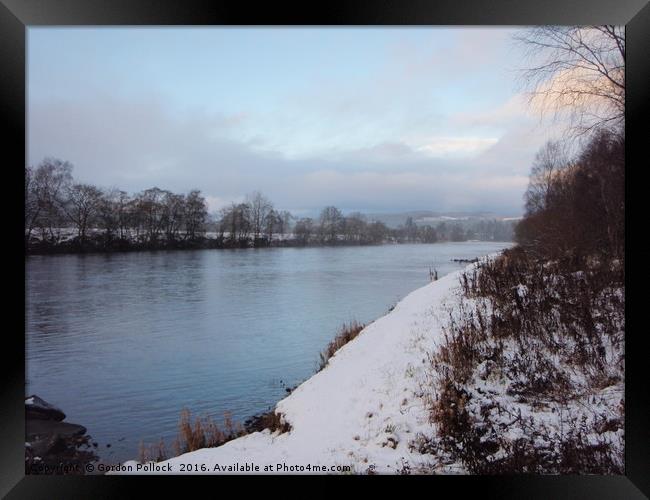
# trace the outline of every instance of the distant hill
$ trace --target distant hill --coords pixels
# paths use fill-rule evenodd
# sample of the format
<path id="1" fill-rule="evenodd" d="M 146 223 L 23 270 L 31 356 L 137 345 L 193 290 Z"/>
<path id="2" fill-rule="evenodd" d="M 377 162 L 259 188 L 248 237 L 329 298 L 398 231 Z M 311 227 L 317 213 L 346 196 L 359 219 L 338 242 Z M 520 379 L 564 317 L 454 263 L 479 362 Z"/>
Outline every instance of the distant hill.
<path id="1" fill-rule="evenodd" d="M 417 225 L 428 225 L 435 226 L 439 223 L 444 222 L 477 222 L 481 220 L 517 220 L 522 217 L 516 216 L 508 216 L 500 215 L 488 212 L 443 212 L 425 211 L 411 211 L 396 213 L 368 213 L 367 217 L 369 221 L 378 221 L 382 222 L 391 228 L 396 228 L 404 224 L 410 216 Z"/>

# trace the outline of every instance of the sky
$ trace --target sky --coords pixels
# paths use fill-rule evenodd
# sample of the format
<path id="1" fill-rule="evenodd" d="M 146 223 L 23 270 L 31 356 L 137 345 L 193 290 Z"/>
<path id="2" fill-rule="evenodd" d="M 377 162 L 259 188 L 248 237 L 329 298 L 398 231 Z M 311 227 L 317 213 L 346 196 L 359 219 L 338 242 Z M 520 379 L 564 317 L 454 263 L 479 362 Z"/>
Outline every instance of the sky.
<path id="1" fill-rule="evenodd" d="M 551 133 L 530 108 L 516 81 L 524 56 L 512 37 L 516 28 L 440 28 L 227 28 L 73 28 L 29 27 L 28 32 L 28 163 L 34 167 L 47 156 L 72 162 L 75 180 L 107 188 L 116 187 L 132 193 L 154 186 L 180 193 L 199 188 L 214 211 L 255 191 L 261 191 L 280 209 L 309 215 L 330 204 L 347 211 L 388 212 L 431 210 L 440 212 L 481 211 L 511 216 L 521 214 L 532 158 Z"/>

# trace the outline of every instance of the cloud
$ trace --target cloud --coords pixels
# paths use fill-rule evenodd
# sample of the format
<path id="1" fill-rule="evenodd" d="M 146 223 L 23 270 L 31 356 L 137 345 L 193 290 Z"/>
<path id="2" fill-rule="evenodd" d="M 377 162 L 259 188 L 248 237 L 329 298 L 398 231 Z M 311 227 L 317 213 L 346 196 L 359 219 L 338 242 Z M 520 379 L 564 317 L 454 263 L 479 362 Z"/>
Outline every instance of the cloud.
<path id="1" fill-rule="evenodd" d="M 252 190 L 262 190 L 279 208 L 316 210 L 329 203 L 348 209 L 376 209 L 490 210 L 519 214 L 527 172 L 538 141 L 528 131 L 529 121 L 519 96 L 507 100 L 488 98 L 494 88 L 487 84 L 480 94 L 468 93 L 469 101 L 455 88 L 455 81 L 480 87 L 484 82 L 473 73 L 477 67 L 489 69 L 501 53 L 505 31 L 450 29 L 448 39 L 431 29 L 435 43 L 412 46 L 409 42 L 390 48 L 383 66 L 362 72 L 351 81 L 331 75 L 320 75 L 298 92 L 271 96 L 278 99 L 263 112 L 248 108 L 247 112 L 214 113 L 186 109 L 156 92 L 120 94 L 108 82 L 103 90 L 93 87 L 78 95 L 45 99 L 30 95 L 28 119 L 28 157 L 33 165 L 46 156 L 56 156 L 73 162 L 77 179 L 106 187 L 117 186 L 133 193 L 154 185 L 176 191 L 203 190 L 212 211 L 239 199 Z"/>
<path id="2" fill-rule="evenodd" d="M 382 55 L 380 64 L 364 67 L 364 61 L 358 61 L 358 72 L 352 78 L 347 72 L 342 76 L 335 71 L 315 76 L 303 88 L 279 98 L 273 113 L 256 117 L 256 127 L 265 131 L 259 143 L 271 149 L 280 150 L 293 158 L 304 158 L 317 150 L 321 153 L 375 147 L 379 144 L 404 143 L 414 148 L 423 147 L 426 152 L 426 141 L 458 136 L 456 143 L 438 148 L 443 154 L 462 153 L 459 142 L 474 133 L 451 128 L 454 124 L 449 122 L 449 110 L 468 108 L 483 109 L 494 100 L 495 89 L 503 93 L 502 72 L 499 65 L 510 30 L 486 28 L 440 28 L 415 31 L 416 35 L 390 36 L 390 44 L 375 49 Z M 483 134 L 476 137 L 491 138 L 495 135 Z"/>
<path id="3" fill-rule="evenodd" d="M 433 137 L 427 141 L 427 143 L 416 148 L 419 151 L 423 151 L 434 157 L 457 156 L 471 156 L 490 147 L 498 141 L 498 138 L 464 137 Z"/>
<path id="4" fill-rule="evenodd" d="M 529 123 L 531 119 L 535 115 L 528 102 L 528 98 L 523 93 L 517 93 L 495 107 L 491 107 L 483 110 L 476 110 L 469 112 L 459 112 L 450 116 L 449 120 L 449 124 L 454 127 L 458 127 L 466 129 L 477 129 L 502 130 L 519 126 L 522 124 Z"/>
<path id="5" fill-rule="evenodd" d="M 340 207 L 349 209 L 382 210 L 388 208 L 385 200 L 391 200 L 390 208 L 403 210 L 420 209 L 465 210 L 483 210 L 512 211 L 516 205 L 520 205 L 521 195 L 529 180 L 524 176 L 506 176 L 476 175 L 467 171 L 459 171 L 454 173 L 422 172 L 378 172 L 368 171 L 351 173 L 329 170 L 308 173 L 297 182 L 301 187 L 299 198 L 295 201 L 306 203 L 310 200 L 318 200 L 321 206 L 327 204 L 327 196 L 335 192 Z"/>
<path id="6" fill-rule="evenodd" d="M 431 43 L 423 43 L 420 39 L 414 40 L 404 39 L 390 47 L 390 63 L 386 65 L 387 73 L 393 75 L 403 81 L 429 81 L 432 77 L 439 83 L 461 81 L 481 70 L 490 70 L 502 62 L 504 54 L 508 53 L 506 42 L 515 30 L 508 28 L 476 27 L 450 27 L 430 30 Z"/>
<path id="7" fill-rule="evenodd" d="M 430 150 L 414 148 L 402 142 L 380 143 L 371 147 L 294 159 L 276 151 L 263 150 L 246 142 L 233 139 L 233 117 L 216 114 L 180 115 L 170 112 L 161 101 L 154 99 L 111 99 L 34 102 L 29 106 L 29 162 L 36 165 L 44 156 L 55 156 L 73 162 L 76 179 L 105 187 L 116 186 L 133 193 L 153 186 L 184 192 L 197 187 L 206 195 L 211 211 L 242 198 L 248 192 L 261 189 L 279 208 L 317 211 L 329 203 L 350 210 L 430 209 L 435 210 L 491 210 L 514 214 L 520 213 L 521 198 L 525 184 L 520 172 L 510 172 L 508 168 L 486 167 L 489 150 L 470 160 L 459 158 L 433 158 Z M 426 145 L 436 151 L 480 151 L 493 139 L 434 138 Z M 506 153 L 498 152 L 501 140 L 491 147 L 497 148 L 500 163 L 507 163 Z"/>

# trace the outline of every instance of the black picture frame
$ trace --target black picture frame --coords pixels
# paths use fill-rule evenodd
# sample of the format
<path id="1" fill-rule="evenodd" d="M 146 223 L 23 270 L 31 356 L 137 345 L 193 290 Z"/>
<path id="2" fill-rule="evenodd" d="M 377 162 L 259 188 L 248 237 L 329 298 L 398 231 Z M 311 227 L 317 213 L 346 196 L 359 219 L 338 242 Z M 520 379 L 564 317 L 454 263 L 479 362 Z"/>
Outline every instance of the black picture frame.
<path id="1" fill-rule="evenodd" d="M 650 96 L 650 7 L 645 0 L 553 0 L 544 2 L 508 0 L 419 0 L 401 1 L 355 0 L 289 4 L 195 0 L 174 1 L 130 0 L 0 0 L 0 101 L 5 129 L 3 144 L 10 157 L 4 166 L 5 192 L 14 195 L 4 212 L 13 223 L 5 227 L 7 247 L 15 248 L 13 255 L 5 260 L 13 278 L 4 286 L 12 322 L 6 321 L 2 340 L 0 436 L 0 495 L 15 498 L 114 496 L 131 492 L 134 480 L 121 477 L 58 477 L 24 476 L 24 392 L 25 388 L 24 337 L 24 317 L 19 310 L 24 304 L 24 267 L 23 226 L 18 215 L 24 206 L 20 184 L 24 176 L 19 164 L 26 161 L 25 133 L 26 112 L 26 29 L 31 26 L 62 25 L 399 25 L 517 25 L 544 24 L 619 24 L 627 27 L 626 81 L 626 151 L 628 167 L 626 171 L 626 213 L 641 213 L 644 207 L 635 206 L 632 191 L 639 181 L 644 164 L 636 161 L 647 135 L 641 122 L 648 112 Z M 640 314 L 644 295 L 633 292 L 627 299 L 626 358 L 626 476 L 473 476 L 410 478 L 414 481 L 434 481 L 431 492 L 435 497 L 443 484 L 457 495 L 472 491 L 504 498 L 647 498 L 650 494 L 650 479 L 648 403 L 650 391 L 646 387 L 645 359 L 648 355 L 642 346 L 645 329 L 635 328 L 629 320 Z M 644 261 L 627 258 L 628 267 L 635 271 L 625 282 L 644 281 Z M 627 231 L 627 248 L 641 248 L 640 236 Z M 338 477 L 344 481 L 364 479 Z M 18 333 L 22 323 L 23 335 Z"/>

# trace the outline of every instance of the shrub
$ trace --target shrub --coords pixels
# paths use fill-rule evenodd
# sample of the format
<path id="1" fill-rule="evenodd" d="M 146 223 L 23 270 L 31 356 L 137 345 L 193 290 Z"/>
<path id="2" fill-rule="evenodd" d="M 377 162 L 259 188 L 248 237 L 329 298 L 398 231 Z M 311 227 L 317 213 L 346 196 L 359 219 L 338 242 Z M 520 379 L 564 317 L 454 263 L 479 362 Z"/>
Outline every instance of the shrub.
<path id="1" fill-rule="evenodd" d="M 245 424 L 246 431 L 250 433 L 261 431 L 268 429 L 272 432 L 279 432 L 280 434 L 291 431 L 291 425 L 284 420 L 284 416 L 272 410 L 255 416 L 248 420 Z"/>
<path id="2" fill-rule="evenodd" d="M 623 473 L 623 452 L 624 304 L 624 279 L 620 267 L 605 258 L 544 260 L 519 247 L 505 252 L 502 256 L 465 273 L 460 280 L 464 294 L 460 306 L 450 312 L 441 346 L 433 357 L 434 397 L 430 398 L 430 419 L 436 426 L 440 448 L 472 473 Z"/>

